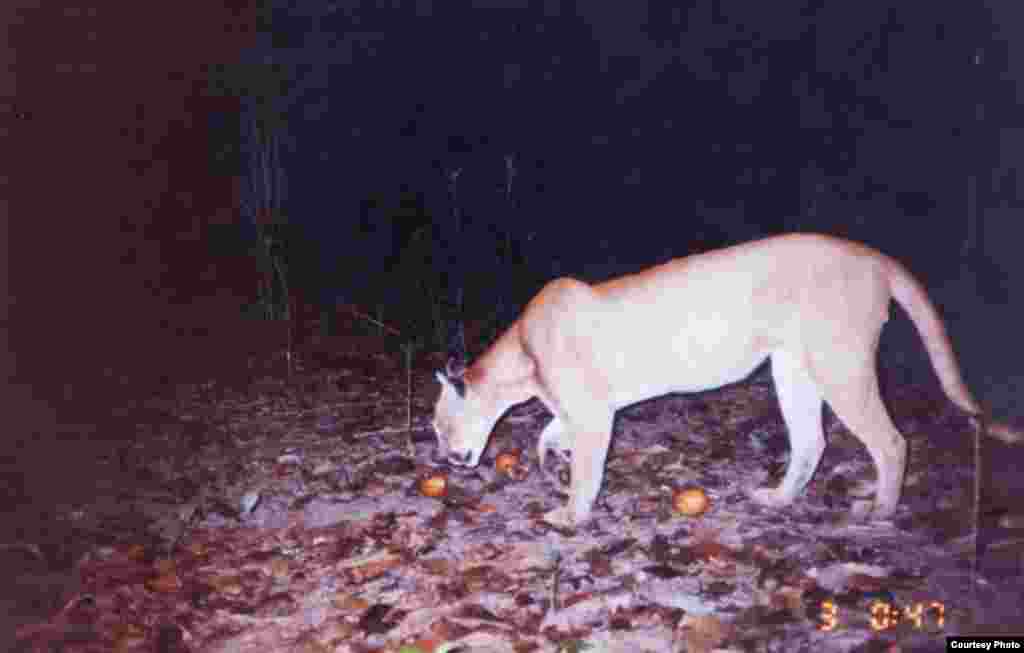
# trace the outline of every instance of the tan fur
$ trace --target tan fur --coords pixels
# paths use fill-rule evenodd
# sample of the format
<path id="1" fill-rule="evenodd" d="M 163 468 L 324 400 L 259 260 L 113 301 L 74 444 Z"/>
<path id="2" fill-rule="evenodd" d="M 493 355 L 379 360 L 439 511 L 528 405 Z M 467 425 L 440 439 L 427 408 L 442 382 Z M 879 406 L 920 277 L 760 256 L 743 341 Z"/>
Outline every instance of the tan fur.
<path id="1" fill-rule="evenodd" d="M 946 395 L 963 410 L 976 415 L 980 410 L 962 380 L 946 331 L 924 290 L 898 262 L 864 245 L 821 235 L 792 233 L 680 259 L 594 286 L 564 277 L 548 283 L 527 306 L 521 316 L 464 374 L 464 396 L 446 375 L 437 373 L 442 386 L 433 421 L 441 451 L 457 464 L 476 466 L 496 422 L 512 406 L 537 396 L 555 416 L 539 437 L 541 468 L 548 449 L 572 451 L 570 504 L 548 515 L 549 521 L 570 526 L 587 520 L 601 485 L 615 410 L 633 403 L 672 392 L 700 392 L 744 379 L 768 357 L 791 444 L 791 459 L 780 487 L 754 489 L 750 496 L 760 504 L 776 507 L 789 505 L 810 480 L 823 454 L 822 401 L 826 401 L 845 425 L 865 443 L 878 472 L 874 517 L 891 517 L 899 500 L 906 461 L 906 444 L 883 406 L 877 382 L 876 357 L 881 330 L 889 315 L 890 298 L 902 304 L 917 328 Z"/>

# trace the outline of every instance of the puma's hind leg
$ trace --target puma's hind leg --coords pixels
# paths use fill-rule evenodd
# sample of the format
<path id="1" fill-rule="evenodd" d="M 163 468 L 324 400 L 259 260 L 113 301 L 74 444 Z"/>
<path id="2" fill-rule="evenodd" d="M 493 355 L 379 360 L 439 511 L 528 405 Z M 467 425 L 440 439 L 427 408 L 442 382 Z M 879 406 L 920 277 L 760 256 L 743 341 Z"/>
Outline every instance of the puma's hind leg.
<path id="1" fill-rule="evenodd" d="M 864 443 L 876 469 L 877 483 L 873 518 L 888 519 L 895 511 L 900 497 L 906 465 L 907 447 L 905 439 L 893 423 L 882 401 L 875 362 L 876 346 L 864 346 L 861 350 L 851 347 L 844 351 L 847 355 L 837 360 L 833 357 L 827 361 L 815 361 L 812 375 L 819 379 L 825 399 L 836 415 L 849 430 Z M 871 344 L 877 344 L 877 338 Z"/>
<path id="2" fill-rule="evenodd" d="M 786 351 L 781 351 L 771 354 L 771 369 L 778 399 L 790 441 L 790 457 L 783 480 L 777 488 L 759 488 L 749 492 L 750 497 L 756 502 L 764 506 L 776 508 L 789 505 L 803 490 L 814 474 L 825 449 L 822 421 L 822 399 L 820 390 L 798 357 Z"/>
<path id="3" fill-rule="evenodd" d="M 872 368 L 848 388 L 831 388 L 826 391 L 826 397 L 833 410 L 846 427 L 864 443 L 873 461 L 877 475 L 877 483 L 873 518 L 886 519 L 892 516 L 899 502 L 906 465 L 907 447 L 905 439 L 892 422 L 881 399 L 876 376 Z"/>

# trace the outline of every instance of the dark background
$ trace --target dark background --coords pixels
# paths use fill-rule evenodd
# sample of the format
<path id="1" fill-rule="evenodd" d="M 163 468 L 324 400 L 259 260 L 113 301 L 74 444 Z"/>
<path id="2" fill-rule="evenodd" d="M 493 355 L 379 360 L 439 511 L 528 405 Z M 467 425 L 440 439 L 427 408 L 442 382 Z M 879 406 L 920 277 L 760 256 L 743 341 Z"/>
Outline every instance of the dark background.
<path id="1" fill-rule="evenodd" d="M 694 2 L 281 2 L 267 13 L 242 3 L 98 4 L 70 9 L 57 2 L 13 2 L 3 9 L 9 51 L 2 84 L 6 268 L 3 309 L 5 390 L 13 430 L 42 435 L 101 416 L 114 399 L 245 360 L 235 332 L 260 276 L 252 255 L 252 218 L 239 208 L 250 170 L 243 135 L 252 100 L 212 93 L 209 74 L 220 65 L 276 66 L 288 82 L 273 108 L 283 117 L 280 138 L 296 295 L 316 313 L 343 301 L 403 324 L 416 321 L 417 280 L 428 270 L 448 289 L 465 284 L 467 317 L 506 323 L 544 281 L 561 274 L 597 280 L 688 253 L 788 230 L 823 231 L 866 242 L 900 259 L 925 280 L 943 310 L 972 388 L 1001 415 L 1019 414 L 1020 250 L 1024 132 L 1020 117 L 1024 54 L 1020 2 L 1006 0 L 965 3 L 700 1 Z M 918 374 L 929 374 L 913 330 L 900 318 L 884 340 L 884 356 Z M 451 202 L 447 175 L 459 169 L 457 202 Z M 506 156 L 517 173 L 507 194 Z M 464 219 L 461 234 L 453 229 L 456 206 Z"/>

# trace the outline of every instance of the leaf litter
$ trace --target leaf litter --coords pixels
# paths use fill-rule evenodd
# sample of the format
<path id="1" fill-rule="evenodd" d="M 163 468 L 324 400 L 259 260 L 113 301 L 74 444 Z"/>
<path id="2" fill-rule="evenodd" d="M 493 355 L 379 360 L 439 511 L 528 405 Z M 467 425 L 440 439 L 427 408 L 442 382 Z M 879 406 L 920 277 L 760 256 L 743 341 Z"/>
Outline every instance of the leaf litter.
<path id="1" fill-rule="evenodd" d="M 864 524 L 849 518 L 873 496 L 873 467 L 862 445 L 826 410 L 826 456 L 806 495 L 785 511 L 754 506 L 743 490 L 780 479 L 789 449 L 769 377 L 763 370 L 747 381 L 715 392 L 659 398 L 621 411 L 594 522 L 570 533 L 547 524 L 540 517 L 568 497 L 540 475 L 534 451 L 537 435 L 550 416 L 536 400 L 518 408 L 499 424 L 480 468 L 452 470 L 433 462 L 435 443 L 429 425 L 439 360 L 420 355 L 413 370 L 413 397 L 406 397 L 402 354 L 365 353 L 350 368 L 310 365 L 289 378 L 266 376 L 245 387 L 219 388 L 213 381 L 151 399 L 132 443 L 117 455 L 148 483 L 122 488 L 116 503 L 84 500 L 64 517 L 87 526 L 75 531 L 87 549 L 72 562 L 74 582 L 61 583 L 44 617 L 18 626 L 19 650 L 110 651 L 333 651 L 350 653 L 467 651 L 822 651 L 931 650 L 949 634 L 984 627 L 986 617 L 968 606 L 973 473 L 968 422 L 933 387 L 901 387 L 888 398 L 895 420 L 910 442 L 910 465 L 903 500 L 894 521 Z M 711 499 L 708 511 L 695 519 L 672 513 L 672 490 L 696 485 Z M 449 492 L 435 499 L 421 495 L 416 481 L 439 471 L 447 476 Z M 0 546 L 0 556 L 21 556 L 36 566 L 45 555 L 34 541 Z M 501 452 L 520 452 L 524 460 L 515 475 L 496 472 L 493 461 Z M 909 607 L 911 618 L 896 623 L 876 611 L 880 603 Z"/>

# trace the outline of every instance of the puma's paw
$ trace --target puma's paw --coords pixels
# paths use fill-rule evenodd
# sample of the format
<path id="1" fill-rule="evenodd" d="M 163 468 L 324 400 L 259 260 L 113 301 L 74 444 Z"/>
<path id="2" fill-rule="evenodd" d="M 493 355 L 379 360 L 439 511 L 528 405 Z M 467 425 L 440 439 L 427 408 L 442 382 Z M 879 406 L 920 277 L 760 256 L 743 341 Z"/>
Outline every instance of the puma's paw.
<path id="1" fill-rule="evenodd" d="M 775 509 L 783 508 L 791 505 L 793 498 L 788 496 L 774 488 L 755 488 L 747 491 L 748 496 L 756 503 L 762 506 Z"/>
<path id="2" fill-rule="evenodd" d="M 568 506 L 562 506 L 544 514 L 543 520 L 553 526 L 564 529 L 575 529 L 576 523 Z"/>
<path id="3" fill-rule="evenodd" d="M 846 516 L 846 521 L 853 523 L 866 523 L 874 520 L 874 505 L 873 501 L 861 499 L 862 500 L 854 500 L 851 505 L 850 509 Z"/>
<path id="4" fill-rule="evenodd" d="M 881 503 L 876 501 L 870 515 L 870 519 L 874 521 L 884 521 L 891 520 L 896 511 L 896 504 Z"/>
<path id="5" fill-rule="evenodd" d="M 561 529 L 575 530 L 591 521 L 592 517 L 592 512 L 588 509 L 584 511 L 574 511 L 568 504 L 548 512 L 543 517 L 543 521 Z"/>
<path id="6" fill-rule="evenodd" d="M 878 504 L 870 500 L 859 499 L 852 502 L 850 509 L 841 519 L 839 523 L 860 524 L 864 524 L 879 521 L 891 521 L 895 509 L 879 509 Z"/>

